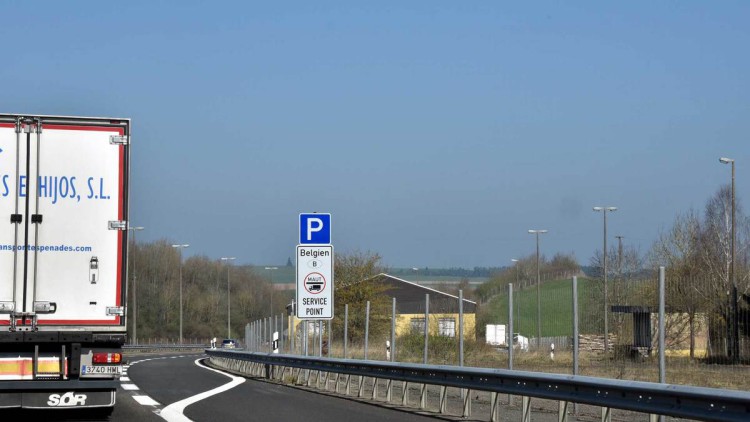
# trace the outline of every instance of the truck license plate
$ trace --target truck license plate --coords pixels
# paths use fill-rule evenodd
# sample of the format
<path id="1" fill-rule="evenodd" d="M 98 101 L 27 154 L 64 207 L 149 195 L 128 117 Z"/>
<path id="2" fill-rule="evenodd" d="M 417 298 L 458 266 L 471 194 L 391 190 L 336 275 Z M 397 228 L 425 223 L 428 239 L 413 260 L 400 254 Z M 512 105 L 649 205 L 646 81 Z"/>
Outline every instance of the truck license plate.
<path id="1" fill-rule="evenodd" d="M 122 371 L 122 366 L 89 366 L 87 365 L 82 368 L 84 374 L 99 374 L 116 375 L 120 375 Z"/>

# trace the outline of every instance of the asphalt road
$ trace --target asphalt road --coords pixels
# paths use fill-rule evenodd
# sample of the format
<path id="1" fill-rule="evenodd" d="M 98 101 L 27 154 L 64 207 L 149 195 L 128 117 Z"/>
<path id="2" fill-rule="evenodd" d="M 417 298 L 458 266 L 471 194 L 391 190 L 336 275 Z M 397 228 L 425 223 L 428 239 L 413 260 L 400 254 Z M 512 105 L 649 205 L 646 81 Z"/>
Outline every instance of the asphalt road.
<path id="1" fill-rule="evenodd" d="M 307 422 L 324 421 L 354 420 L 361 422 L 388 420 L 410 422 L 435 420 L 432 418 L 366 404 L 352 400 L 324 395 L 251 379 L 235 377 L 235 387 L 184 406 L 183 415 L 193 421 L 303 421 Z M 181 401 L 222 386 L 233 381 L 229 377 L 204 367 L 196 362 L 201 355 L 158 357 L 141 360 L 133 359 L 128 371 L 128 379 L 139 388 L 120 395 L 120 401 L 135 400 L 127 395 L 147 395 L 160 404 L 156 406 L 144 406 L 152 412 L 157 411 L 170 420 L 178 420 L 179 416 L 172 411 L 165 411 Z M 119 420 L 116 414 L 111 420 Z"/>

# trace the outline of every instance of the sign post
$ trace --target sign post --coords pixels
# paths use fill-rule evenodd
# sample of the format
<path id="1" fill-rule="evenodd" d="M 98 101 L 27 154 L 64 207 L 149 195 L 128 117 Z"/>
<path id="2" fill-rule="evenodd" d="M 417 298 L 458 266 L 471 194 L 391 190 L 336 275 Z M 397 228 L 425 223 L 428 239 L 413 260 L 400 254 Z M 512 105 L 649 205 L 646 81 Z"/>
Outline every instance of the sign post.
<path id="1" fill-rule="evenodd" d="M 300 236 L 296 256 L 296 317 L 302 320 L 331 320 L 333 316 L 334 285 L 333 262 L 333 247 L 330 243 L 331 239 L 331 214 L 300 214 Z"/>

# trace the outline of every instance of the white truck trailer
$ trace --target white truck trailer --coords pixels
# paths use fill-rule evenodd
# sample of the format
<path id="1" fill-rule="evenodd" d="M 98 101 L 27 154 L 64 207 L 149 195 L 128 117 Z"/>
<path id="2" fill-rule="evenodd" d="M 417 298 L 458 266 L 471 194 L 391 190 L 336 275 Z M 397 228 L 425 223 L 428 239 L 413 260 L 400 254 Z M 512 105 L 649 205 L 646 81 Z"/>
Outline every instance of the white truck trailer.
<path id="1" fill-rule="evenodd" d="M 126 340 L 126 303 L 130 119 L 0 114 L 0 408 L 94 408 L 105 414 L 113 410 L 118 379 L 122 371 L 122 346 Z"/>

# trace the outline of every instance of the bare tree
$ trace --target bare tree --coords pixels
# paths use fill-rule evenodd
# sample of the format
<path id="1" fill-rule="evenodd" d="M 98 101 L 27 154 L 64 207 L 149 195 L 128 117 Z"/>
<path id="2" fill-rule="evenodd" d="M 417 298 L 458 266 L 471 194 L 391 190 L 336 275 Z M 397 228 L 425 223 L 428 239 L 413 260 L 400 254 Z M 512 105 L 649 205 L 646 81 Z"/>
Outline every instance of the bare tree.
<path id="1" fill-rule="evenodd" d="M 695 349 L 696 319 L 696 314 L 705 307 L 707 297 L 699 280 L 702 272 L 700 261 L 702 229 L 698 214 L 693 209 L 684 214 L 678 214 L 672 227 L 669 231 L 660 233 L 652 248 L 649 257 L 652 267 L 665 266 L 666 270 L 666 290 L 669 306 L 672 310 L 686 313 L 690 345 L 690 357 L 694 358 Z M 678 330 L 674 329 L 664 335 L 669 335 Z"/>

